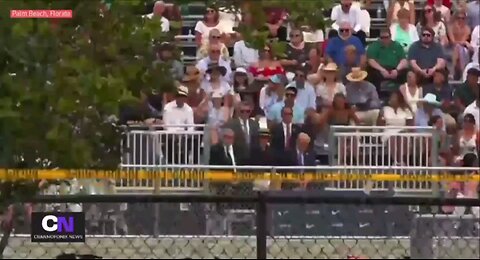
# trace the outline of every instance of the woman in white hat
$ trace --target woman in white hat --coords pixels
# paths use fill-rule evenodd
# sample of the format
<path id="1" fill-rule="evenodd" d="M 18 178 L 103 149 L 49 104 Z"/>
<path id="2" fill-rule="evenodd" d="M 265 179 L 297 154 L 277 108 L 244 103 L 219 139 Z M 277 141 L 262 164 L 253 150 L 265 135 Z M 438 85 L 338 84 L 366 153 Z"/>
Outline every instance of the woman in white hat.
<path id="1" fill-rule="evenodd" d="M 334 97 L 337 93 L 341 93 L 346 95 L 346 89 L 342 82 L 340 81 L 338 71 L 338 66 L 334 63 L 329 63 L 321 68 L 320 78 L 320 82 L 315 86 L 317 98 L 317 105 L 325 107 L 330 107 L 332 103 Z"/>

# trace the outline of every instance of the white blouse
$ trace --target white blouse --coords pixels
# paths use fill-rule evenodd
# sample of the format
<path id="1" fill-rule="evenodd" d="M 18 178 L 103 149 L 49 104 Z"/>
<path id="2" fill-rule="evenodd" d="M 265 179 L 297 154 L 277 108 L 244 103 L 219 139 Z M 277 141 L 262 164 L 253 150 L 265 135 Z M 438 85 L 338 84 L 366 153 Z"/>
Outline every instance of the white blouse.
<path id="1" fill-rule="evenodd" d="M 229 83 L 223 80 L 220 81 L 220 86 L 215 88 L 214 89 L 210 81 L 204 81 L 201 83 L 201 87 L 205 92 L 208 96 L 209 95 L 215 91 L 218 90 L 221 94 L 223 96 L 231 94 L 233 94 L 233 90 Z"/>
<path id="2" fill-rule="evenodd" d="M 413 119 L 413 115 L 411 111 L 408 109 L 404 109 L 398 108 L 395 112 L 395 109 L 389 106 L 387 106 L 383 108 L 384 115 L 383 113 L 383 115 L 387 126 L 406 126 L 407 122 L 407 120 L 409 120 Z"/>
<path id="3" fill-rule="evenodd" d="M 346 96 L 346 88 L 342 83 L 338 82 L 336 84 L 332 92 L 323 82 L 318 84 L 315 88 L 317 97 L 320 97 L 323 103 L 327 102 L 331 104 L 333 101 L 334 96 L 338 93 L 342 93 Z"/>
<path id="4" fill-rule="evenodd" d="M 194 31 L 197 32 L 201 33 L 202 37 L 202 43 L 205 44 L 208 42 L 209 34 L 212 29 L 217 29 L 221 32 L 219 33 L 223 33 L 222 28 L 220 23 L 219 22 L 216 26 L 210 27 L 209 27 L 202 21 L 198 21 L 196 24 Z"/>

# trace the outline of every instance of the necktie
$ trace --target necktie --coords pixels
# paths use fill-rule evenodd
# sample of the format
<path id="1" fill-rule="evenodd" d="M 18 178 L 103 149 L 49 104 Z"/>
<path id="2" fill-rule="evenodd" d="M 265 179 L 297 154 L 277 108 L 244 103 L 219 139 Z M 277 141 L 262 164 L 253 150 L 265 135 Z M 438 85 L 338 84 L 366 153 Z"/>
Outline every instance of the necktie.
<path id="1" fill-rule="evenodd" d="M 245 140 L 248 146 L 250 143 L 250 141 L 248 127 L 247 127 L 248 122 L 247 120 L 243 120 L 243 124 L 242 124 L 245 137 Z"/>
<path id="2" fill-rule="evenodd" d="M 288 148 L 289 146 L 289 145 L 291 134 L 290 124 L 287 124 L 286 127 L 286 134 L 285 138 L 286 136 L 285 143 L 285 148 Z"/>
<path id="3" fill-rule="evenodd" d="M 229 147 L 227 146 L 225 146 L 225 151 L 226 157 L 230 162 L 231 163 L 232 163 L 232 159 L 229 152 Z"/>
<path id="4" fill-rule="evenodd" d="M 303 155 L 300 151 L 298 154 L 298 165 L 300 166 L 304 166 Z"/>

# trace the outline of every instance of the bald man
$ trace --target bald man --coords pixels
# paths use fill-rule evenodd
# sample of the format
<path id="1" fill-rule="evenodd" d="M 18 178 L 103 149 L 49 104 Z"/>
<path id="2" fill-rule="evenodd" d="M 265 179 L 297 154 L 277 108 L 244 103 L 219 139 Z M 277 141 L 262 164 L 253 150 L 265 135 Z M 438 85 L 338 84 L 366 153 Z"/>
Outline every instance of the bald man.
<path id="1" fill-rule="evenodd" d="M 170 23 L 168 19 L 163 16 L 164 12 L 165 12 L 166 6 L 164 2 L 162 1 L 156 1 L 153 8 L 153 12 L 149 14 L 143 16 L 144 18 L 153 19 L 159 19 L 161 22 L 161 28 L 162 32 L 169 32 L 170 28 Z"/>

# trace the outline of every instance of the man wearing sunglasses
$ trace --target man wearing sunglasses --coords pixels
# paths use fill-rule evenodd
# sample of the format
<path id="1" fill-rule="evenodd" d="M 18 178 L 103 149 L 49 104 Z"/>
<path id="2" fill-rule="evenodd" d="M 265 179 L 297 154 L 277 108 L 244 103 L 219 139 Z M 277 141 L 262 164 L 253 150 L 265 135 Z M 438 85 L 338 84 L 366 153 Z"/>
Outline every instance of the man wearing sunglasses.
<path id="1" fill-rule="evenodd" d="M 326 50 L 326 54 L 329 62 L 333 62 L 338 65 L 346 63 L 345 46 L 353 45 L 357 51 L 357 63 L 362 67 L 366 66 L 366 55 L 365 48 L 361 41 L 357 37 L 352 34 L 353 30 L 349 22 L 342 22 L 340 25 L 338 37 L 336 37 L 329 39 Z"/>
<path id="2" fill-rule="evenodd" d="M 309 70 L 310 70 L 309 65 L 302 65 L 295 68 L 295 79 L 286 87 L 294 87 L 296 90 L 296 100 L 297 104 L 305 108 L 306 109 L 311 108 L 316 109 L 316 95 L 314 87 L 305 79 Z"/>
<path id="3" fill-rule="evenodd" d="M 208 56 L 202 59 L 197 62 L 196 67 L 201 73 L 204 81 L 207 82 L 208 80 L 206 76 L 206 72 L 208 69 L 209 64 L 211 64 L 215 63 L 222 67 L 226 67 L 226 71 L 225 75 L 223 75 L 222 79 L 228 81 L 230 81 L 232 72 L 231 65 L 230 61 L 227 61 L 221 57 L 222 51 L 222 45 L 217 43 L 218 44 L 209 44 L 208 49 Z"/>
<path id="4" fill-rule="evenodd" d="M 375 42 L 370 44 L 367 51 L 368 63 L 368 81 L 375 85 L 378 89 L 383 81 L 389 81 L 394 82 L 399 85 L 404 83 L 406 79 L 406 68 L 408 68 L 408 63 L 406 59 L 406 55 L 404 49 L 400 43 L 392 40 L 390 30 L 386 29 L 382 29 L 380 35 L 380 39 Z"/>
<path id="5" fill-rule="evenodd" d="M 286 52 L 287 58 L 280 61 L 285 70 L 289 72 L 294 72 L 297 66 L 304 63 L 308 60 L 309 49 L 304 40 L 303 36 L 303 32 L 299 29 L 293 29 L 290 34 L 290 42 L 287 46 Z"/>
<path id="6" fill-rule="evenodd" d="M 361 41 L 364 47 L 366 44 L 366 33 L 362 30 L 362 26 L 360 21 L 362 13 L 361 9 L 357 6 L 352 6 L 353 0 L 341 0 L 341 3 L 333 8 L 331 14 L 331 20 L 335 22 L 332 24 L 332 28 L 338 31 L 341 29 L 341 23 L 346 22 L 352 25 L 353 32 Z"/>
<path id="7" fill-rule="evenodd" d="M 435 71 L 445 69 L 446 64 L 444 51 L 442 47 L 439 43 L 434 42 L 435 33 L 433 29 L 427 27 L 422 29 L 421 34 L 420 40 L 412 44 L 408 52 L 408 58 L 410 65 L 417 75 L 420 86 L 421 85 L 427 84 L 432 82 Z"/>
<path id="8" fill-rule="evenodd" d="M 296 101 L 298 89 L 292 86 L 288 86 L 284 91 L 284 96 L 283 100 L 276 103 L 272 106 L 267 115 L 268 124 L 270 127 L 282 121 L 282 111 L 284 107 L 292 108 L 292 117 L 291 119 L 294 124 L 303 124 L 305 115 L 305 108 L 300 104 Z"/>

